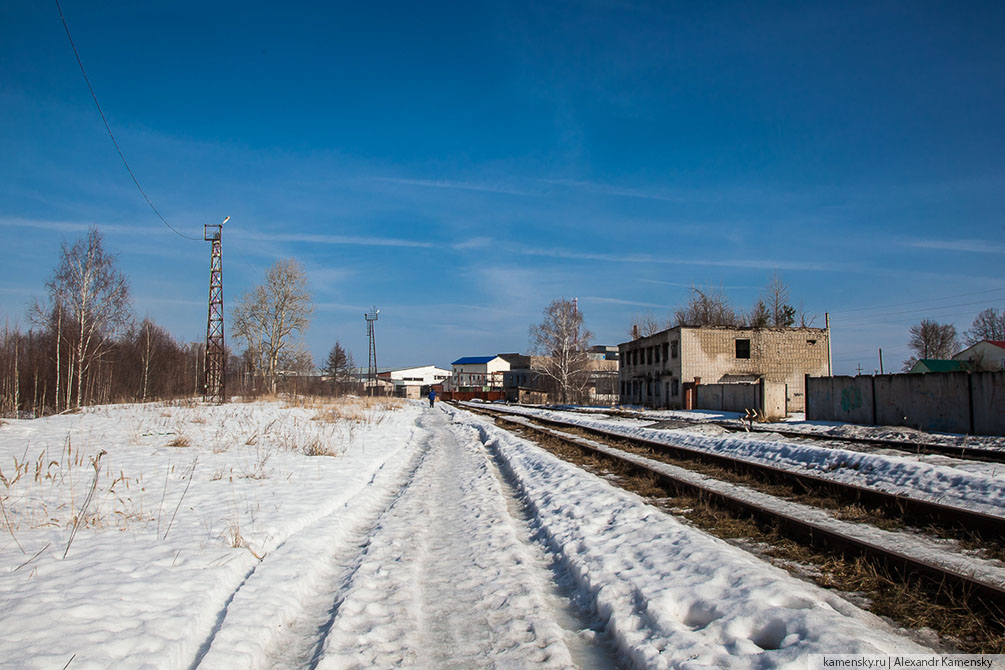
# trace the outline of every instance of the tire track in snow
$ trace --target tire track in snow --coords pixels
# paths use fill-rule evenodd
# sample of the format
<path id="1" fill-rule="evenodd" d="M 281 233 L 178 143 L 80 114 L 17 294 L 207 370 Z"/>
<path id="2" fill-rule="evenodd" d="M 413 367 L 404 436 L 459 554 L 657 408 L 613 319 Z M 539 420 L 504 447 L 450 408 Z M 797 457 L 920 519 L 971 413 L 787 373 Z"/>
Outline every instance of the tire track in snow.
<path id="1" fill-rule="evenodd" d="M 319 631 L 331 617 L 330 585 L 345 579 L 346 570 L 351 571 L 362 546 L 365 551 L 366 538 L 379 517 L 393 502 L 426 455 L 410 441 L 383 463 L 365 486 L 336 510 L 290 536 L 249 573 L 221 610 L 217 623 L 190 666 L 201 670 L 240 667 L 248 670 L 272 666 L 278 668 L 309 667 L 318 646 Z"/>
<path id="2" fill-rule="evenodd" d="M 429 431 L 424 447 L 426 456 L 403 492 L 381 518 L 369 540 L 364 557 L 338 603 L 322 656 L 317 665 L 319 669 L 412 666 L 451 668 L 508 667 L 574 668 L 563 630 L 550 611 L 540 585 L 551 578 L 541 576 L 525 541 L 521 541 L 522 525 L 509 514 L 506 497 L 489 456 L 474 431 L 467 431 L 469 438 L 461 442 L 448 427 L 445 413 L 429 410 L 418 423 Z"/>

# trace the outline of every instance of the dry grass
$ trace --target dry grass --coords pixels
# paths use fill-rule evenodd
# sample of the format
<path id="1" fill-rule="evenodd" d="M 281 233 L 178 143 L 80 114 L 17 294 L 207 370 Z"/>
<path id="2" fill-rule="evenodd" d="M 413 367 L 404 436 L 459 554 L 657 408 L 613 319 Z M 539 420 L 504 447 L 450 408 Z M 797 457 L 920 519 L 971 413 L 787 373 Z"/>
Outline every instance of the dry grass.
<path id="1" fill-rule="evenodd" d="M 175 447 L 187 447 L 191 446 L 191 440 L 187 436 L 183 434 L 179 434 L 172 440 L 166 446 Z"/>
<path id="2" fill-rule="evenodd" d="M 44 449 L 34 457 L 29 457 L 26 450 L 21 458 L 13 457 L 13 465 L 5 471 L 0 467 L 0 517 L 4 529 L 17 541 L 15 531 L 25 528 L 96 528 L 115 527 L 123 529 L 134 521 L 146 522 L 152 517 L 144 507 L 142 477 L 130 477 L 120 470 L 116 473 L 108 469 L 98 468 L 97 463 L 104 451 L 94 456 L 87 455 L 82 449 L 75 449 L 69 436 L 57 458 Z"/>

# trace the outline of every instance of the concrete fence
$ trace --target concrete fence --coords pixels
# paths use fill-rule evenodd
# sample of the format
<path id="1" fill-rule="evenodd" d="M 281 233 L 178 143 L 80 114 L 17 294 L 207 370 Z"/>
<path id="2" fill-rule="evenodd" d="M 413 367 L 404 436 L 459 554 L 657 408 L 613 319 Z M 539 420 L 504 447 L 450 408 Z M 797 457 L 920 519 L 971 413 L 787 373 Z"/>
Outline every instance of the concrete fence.
<path id="1" fill-rule="evenodd" d="M 760 415 L 772 418 L 783 418 L 786 414 L 786 384 L 766 381 L 762 379 L 757 382 L 750 383 L 700 384 L 696 386 L 696 409 L 703 409 L 723 411 L 744 412 L 749 409 L 757 411 Z"/>
<path id="2" fill-rule="evenodd" d="M 928 431 L 984 435 L 1005 435 L 1005 372 L 966 372 L 862 376 L 806 377 L 806 416 L 808 420 L 829 420 L 868 425 L 908 426 Z"/>

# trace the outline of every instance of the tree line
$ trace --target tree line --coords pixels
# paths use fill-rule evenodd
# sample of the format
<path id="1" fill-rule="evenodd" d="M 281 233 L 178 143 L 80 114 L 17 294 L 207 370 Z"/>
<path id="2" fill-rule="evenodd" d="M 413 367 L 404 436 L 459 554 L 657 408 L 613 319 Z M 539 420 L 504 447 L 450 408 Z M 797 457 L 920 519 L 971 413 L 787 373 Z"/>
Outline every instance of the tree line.
<path id="1" fill-rule="evenodd" d="M 116 255 L 105 250 L 101 233 L 92 227 L 83 238 L 61 245 L 58 261 L 46 286 L 46 297 L 32 301 L 26 313 L 27 331 L 6 321 L 0 336 L 0 416 L 38 416 L 96 404 L 171 399 L 204 394 L 205 343 L 181 343 L 149 316 L 139 319 L 133 315 L 128 278 L 117 268 Z M 319 376 L 306 382 L 302 375 L 315 375 L 315 365 L 302 340 L 313 309 L 305 271 L 294 259 L 281 260 L 268 269 L 263 283 L 250 289 L 235 303 L 231 334 L 246 346 L 239 356 L 227 349 L 227 394 L 250 396 L 291 388 L 290 377 L 297 378 L 292 388 L 301 392 L 334 394 L 359 392 L 358 376 L 351 354 L 337 341 Z"/>
<path id="2" fill-rule="evenodd" d="M 997 311 L 993 306 L 979 312 L 970 326 L 960 337 L 954 324 L 925 319 L 909 328 L 909 337 L 908 345 L 911 355 L 903 364 L 903 371 L 909 371 L 921 359 L 950 359 L 961 350 L 984 340 L 996 341 L 1000 342 L 1005 341 L 1005 308 Z M 1000 369 L 979 359 L 971 360 L 975 370 Z"/>
<path id="3" fill-rule="evenodd" d="M 806 312 L 801 303 L 798 308 L 792 304 L 790 288 L 776 272 L 771 278 L 765 288 L 748 311 L 733 304 L 722 288 L 691 286 L 686 301 L 663 320 L 658 319 L 652 312 L 633 315 L 627 333 L 633 339 L 649 336 L 675 326 L 789 327 L 798 325 L 804 327 L 813 326 L 817 317 Z"/>

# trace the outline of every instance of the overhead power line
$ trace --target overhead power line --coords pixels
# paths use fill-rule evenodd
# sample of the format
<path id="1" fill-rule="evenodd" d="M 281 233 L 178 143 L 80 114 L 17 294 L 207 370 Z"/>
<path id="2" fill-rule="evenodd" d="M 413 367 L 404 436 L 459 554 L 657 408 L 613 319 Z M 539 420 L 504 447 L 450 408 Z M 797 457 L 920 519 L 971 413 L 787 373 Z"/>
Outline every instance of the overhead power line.
<path id="1" fill-rule="evenodd" d="M 831 316 L 843 316 L 849 314 L 857 314 L 861 312 L 865 312 L 879 310 L 884 310 L 893 307 L 900 307 L 906 305 L 923 304 L 972 296 L 1005 291 L 1005 287 L 998 288 L 974 292 L 921 300 L 913 301 L 900 302 L 892 304 L 868 307 L 852 309 L 843 311 L 831 312 Z"/>
<path id="2" fill-rule="evenodd" d="M 175 228 L 162 216 L 141 186 L 136 176 L 127 161 L 113 133 L 100 105 L 73 40 L 58 0 L 55 0 L 62 23 L 72 49 L 91 95 L 108 134 L 122 162 L 137 188 L 153 212 L 168 228 L 181 237 L 191 240 L 201 240 L 201 238 L 186 235 Z"/>

